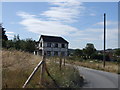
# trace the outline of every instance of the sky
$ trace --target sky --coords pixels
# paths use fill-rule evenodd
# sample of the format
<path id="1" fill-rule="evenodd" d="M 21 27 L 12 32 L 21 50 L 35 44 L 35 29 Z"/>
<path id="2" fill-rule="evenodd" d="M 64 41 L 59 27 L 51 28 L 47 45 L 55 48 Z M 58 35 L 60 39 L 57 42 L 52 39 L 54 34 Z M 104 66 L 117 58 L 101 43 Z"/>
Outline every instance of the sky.
<path id="1" fill-rule="evenodd" d="M 49 35 L 60 36 L 66 39 L 69 43 L 69 48 L 79 48 L 81 49 L 85 47 L 87 43 L 93 43 L 96 49 L 101 50 L 103 49 L 103 16 L 105 12 L 106 14 L 106 18 L 107 28 L 106 33 L 107 31 L 107 36 L 106 43 L 107 43 L 106 47 L 109 48 L 117 48 L 118 46 L 118 2 L 81 2 L 77 0 L 73 0 L 65 1 L 67 0 L 62 0 L 62 2 L 49 2 L 51 1 L 45 2 L 2 2 L 2 21 L 4 28 L 5 26 L 6 33 L 9 39 L 13 39 L 14 35 L 19 35 L 21 39 L 31 38 L 34 40 L 38 41 L 40 37 L 41 34 L 45 35 Z"/>

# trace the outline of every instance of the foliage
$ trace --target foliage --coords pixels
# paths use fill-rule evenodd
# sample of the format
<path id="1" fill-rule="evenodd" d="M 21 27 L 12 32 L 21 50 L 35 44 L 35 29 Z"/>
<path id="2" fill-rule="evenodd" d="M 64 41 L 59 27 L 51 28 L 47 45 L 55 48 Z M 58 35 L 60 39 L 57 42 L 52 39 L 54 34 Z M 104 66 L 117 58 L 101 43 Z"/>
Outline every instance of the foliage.
<path id="1" fill-rule="evenodd" d="M 85 48 L 83 50 L 84 54 L 88 57 L 86 58 L 90 58 L 92 54 L 96 52 L 96 49 L 95 49 L 93 44 L 89 43 L 87 43 Z"/>
<path id="2" fill-rule="evenodd" d="M 74 56 L 78 56 L 79 57 L 83 55 L 83 54 L 82 50 L 78 49 L 75 49 L 74 53 L 73 54 Z"/>
<path id="3" fill-rule="evenodd" d="M 14 39 L 12 40 L 6 40 L 8 41 L 3 40 L 3 44 L 4 48 L 11 49 L 21 50 L 24 51 L 29 52 L 33 52 L 35 49 L 35 41 L 33 41 L 33 40 L 29 38 L 25 40 L 20 40 L 20 39 L 19 35 L 15 36 L 17 35 L 14 35 Z"/>
<path id="4" fill-rule="evenodd" d="M 6 42 L 8 39 L 5 33 L 7 31 L 3 30 L 6 29 L 2 27 L 2 24 L 0 24 L 0 33 L 2 33 L 2 47 L 6 47 Z"/>
<path id="5" fill-rule="evenodd" d="M 23 85 L 29 76 L 36 66 L 40 61 L 42 58 L 42 57 L 25 52 L 23 52 L 15 50 L 7 50 L 3 49 L 3 62 L 2 75 L 3 73 L 2 82 L 2 88 L 22 88 Z M 58 63 L 55 63 L 53 59 L 49 59 L 47 60 L 46 61 L 47 67 L 51 76 L 52 76 L 57 83 L 60 87 L 81 87 L 82 85 L 83 79 L 79 74 L 78 70 L 74 68 L 71 66 L 65 65 L 67 66 L 63 66 L 61 71 L 60 72 Z M 40 67 L 33 77 L 26 87 L 27 88 L 52 88 L 56 87 L 52 79 L 45 73 L 44 78 L 44 84 L 42 85 L 39 84 L 40 78 L 40 69 L 41 71 Z M 56 58 L 55 59 L 56 61 Z"/>
<path id="6" fill-rule="evenodd" d="M 119 56 L 120 56 L 120 49 L 117 49 L 115 52 L 116 55 Z"/>
<path id="7" fill-rule="evenodd" d="M 5 31 L 6 33 L 5 28 L 4 29 L 0 23 L 0 31 L 1 29 L 0 33 L 2 30 L 2 39 L 6 41 L 8 40 L 8 39 L 5 33 Z"/>

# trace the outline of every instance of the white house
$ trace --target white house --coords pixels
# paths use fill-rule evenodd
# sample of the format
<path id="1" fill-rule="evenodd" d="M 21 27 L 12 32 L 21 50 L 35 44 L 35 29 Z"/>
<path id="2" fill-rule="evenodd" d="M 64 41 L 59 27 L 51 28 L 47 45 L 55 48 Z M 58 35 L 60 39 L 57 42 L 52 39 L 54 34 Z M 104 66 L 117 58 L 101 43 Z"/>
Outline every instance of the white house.
<path id="1" fill-rule="evenodd" d="M 68 40 L 67 42 L 64 38 L 56 36 L 51 36 L 41 35 L 41 36 L 37 44 L 37 51 L 39 55 L 55 56 L 67 56 L 68 54 L 68 43 L 69 45 Z"/>

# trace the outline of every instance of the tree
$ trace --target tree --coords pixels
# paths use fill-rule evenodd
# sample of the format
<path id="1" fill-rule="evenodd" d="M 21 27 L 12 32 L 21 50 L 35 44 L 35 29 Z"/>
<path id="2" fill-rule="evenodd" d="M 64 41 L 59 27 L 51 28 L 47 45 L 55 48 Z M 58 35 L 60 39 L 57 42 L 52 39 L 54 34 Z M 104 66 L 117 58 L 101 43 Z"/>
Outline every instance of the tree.
<path id="1" fill-rule="evenodd" d="M 7 42 L 6 40 L 6 47 L 7 49 L 15 47 L 14 46 L 14 44 L 12 40 L 8 40 Z"/>
<path id="2" fill-rule="evenodd" d="M 6 42 L 8 39 L 5 33 L 5 31 L 6 33 L 5 28 L 2 27 L 2 24 L 0 24 L 0 33 L 2 33 L 2 47 L 6 47 Z"/>
<path id="3" fill-rule="evenodd" d="M 93 44 L 89 43 L 87 43 L 85 49 L 84 47 L 83 52 L 86 56 L 86 58 L 90 58 L 92 57 L 90 56 L 96 52 L 96 50 Z"/>
<path id="4" fill-rule="evenodd" d="M 8 40 L 8 39 L 5 33 L 5 31 L 6 33 L 5 28 L 2 27 L 2 24 L 0 24 L 0 29 L 2 32 L 2 39 L 6 41 Z"/>
<path id="5" fill-rule="evenodd" d="M 25 50 L 25 51 L 30 52 L 34 52 L 35 48 L 35 41 L 34 41 L 31 39 L 26 39 Z"/>
<path id="6" fill-rule="evenodd" d="M 120 56 L 120 49 L 117 49 L 115 52 L 116 55 L 119 56 Z"/>
<path id="7" fill-rule="evenodd" d="M 78 57 L 83 55 L 83 54 L 82 50 L 78 49 L 75 49 L 74 53 L 73 54 L 74 56 L 78 56 Z"/>
<path id="8" fill-rule="evenodd" d="M 14 35 L 14 39 L 13 40 L 14 44 L 14 48 L 18 50 L 20 50 L 20 40 L 19 35 L 15 36 L 17 35 Z"/>

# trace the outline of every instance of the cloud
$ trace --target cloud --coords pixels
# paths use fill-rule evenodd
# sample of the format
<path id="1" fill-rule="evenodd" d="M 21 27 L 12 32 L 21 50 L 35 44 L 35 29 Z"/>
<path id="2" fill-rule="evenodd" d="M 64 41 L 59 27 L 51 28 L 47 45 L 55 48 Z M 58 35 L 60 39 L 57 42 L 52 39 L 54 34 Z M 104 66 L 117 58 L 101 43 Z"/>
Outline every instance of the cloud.
<path id="1" fill-rule="evenodd" d="M 9 39 L 13 39 L 15 33 L 13 32 L 8 32 L 7 30 L 6 35 L 7 35 Z"/>
<path id="2" fill-rule="evenodd" d="M 21 17 L 22 19 L 23 20 L 18 23 L 22 25 L 23 25 L 25 29 L 31 32 L 33 32 L 39 34 L 57 35 L 68 35 L 72 33 L 75 33 L 79 31 L 78 29 L 69 25 L 69 23 L 72 23 L 78 21 L 77 19 L 80 14 L 84 8 L 85 7 L 83 7 L 81 2 L 76 0 L 63 0 L 60 2 L 57 1 L 57 0 L 53 0 L 56 2 L 50 2 L 48 3 L 52 6 L 46 11 L 45 11 L 38 16 L 39 15 L 28 14 L 30 13 L 25 12 L 21 11 L 23 12 L 17 12 L 17 15 Z"/>
<path id="3" fill-rule="evenodd" d="M 92 13 L 91 12 L 90 16 L 96 16 L 96 14 Z"/>
<path id="4" fill-rule="evenodd" d="M 64 35 L 68 34 L 72 32 L 76 32 L 77 30 L 77 29 L 68 25 L 60 23 L 61 22 L 53 21 L 49 21 L 41 20 L 37 18 L 35 18 L 33 14 L 32 16 L 33 16 L 32 18 L 31 15 L 30 16 L 31 18 L 29 18 L 28 19 L 29 15 L 27 12 L 27 15 L 28 17 L 26 17 L 26 13 L 22 14 L 18 13 L 18 15 L 24 18 L 20 23 L 20 24 L 24 25 L 26 30 L 39 34 L 43 34 L 56 35 Z"/>
<path id="5" fill-rule="evenodd" d="M 66 1 L 68 0 L 62 0 L 65 2 L 51 2 L 49 3 L 53 6 L 51 7 L 50 7 L 48 11 L 45 11 L 45 12 L 40 15 L 42 15 L 48 18 L 48 20 L 51 20 L 65 22 L 69 23 L 72 22 L 70 23 L 77 21 L 77 19 L 80 15 L 81 11 L 85 9 L 85 7 L 83 7 L 81 2 L 76 0 L 72 0 Z"/>
<path id="6" fill-rule="evenodd" d="M 10 34 L 14 34 L 14 32 L 8 32 L 8 31 L 5 33 Z"/>
<path id="7" fill-rule="evenodd" d="M 106 21 L 107 26 L 112 26 L 110 25 L 114 26 L 118 25 L 118 22 L 112 21 Z M 96 25 L 103 26 L 104 24 L 104 22 L 99 22 L 94 25 Z"/>
<path id="8" fill-rule="evenodd" d="M 62 2 L 58 2 L 58 0 L 53 0 L 57 2 L 49 2 L 50 6 L 51 6 L 48 10 L 43 12 L 38 15 L 31 14 L 26 12 L 17 12 L 17 15 L 21 17 L 23 19 L 18 23 L 24 26 L 25 30 L 38 34 L 53 35 L 61 36 L 65 36 L 70 39 L 68 40 L 73 44 L 81 42 L 83 43 L 92 42 L 102 42 L 103 38 L 103 27 L 100 27 L 104 24 L 103 22 L 99 22 L 93 25 L 93 28 L 87 28 L 83 30 L 81 30 L 77 28 L 70 25 L 71 24 L 75 22 L 78 22 L 78 16 L 82 15 L 82 11 L 86 9 L 85 8 L 82 4 L 82 3 L 76 0 L 69 0 L 71 1 L 66 0 L 62 0 Z M 108 42 L 117 40 L 117 27 L 116 29 L 117 22 L 109 21 L 107 21 L 107 26 L 112 26 L 115 28 L 107 28 L 107 38 Z M 95 16 L 95 14 L 93 13 L 89 14 L 92 16 Z M 96 28 L 96 26 L 101 26 L 98 28 Z M 73 46 L 75 46 L 74 44 Z"/>

